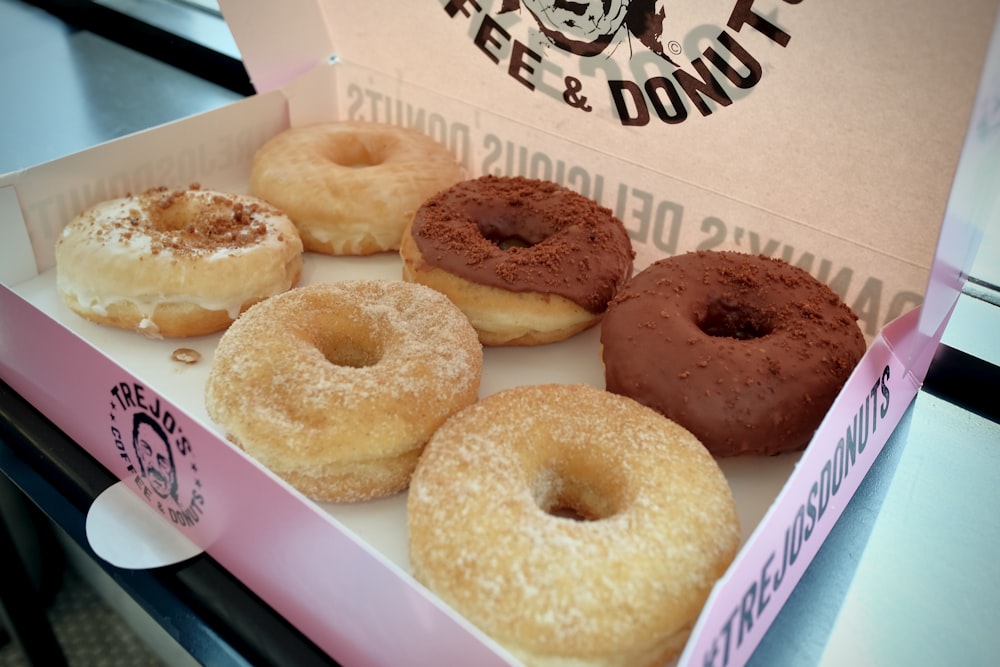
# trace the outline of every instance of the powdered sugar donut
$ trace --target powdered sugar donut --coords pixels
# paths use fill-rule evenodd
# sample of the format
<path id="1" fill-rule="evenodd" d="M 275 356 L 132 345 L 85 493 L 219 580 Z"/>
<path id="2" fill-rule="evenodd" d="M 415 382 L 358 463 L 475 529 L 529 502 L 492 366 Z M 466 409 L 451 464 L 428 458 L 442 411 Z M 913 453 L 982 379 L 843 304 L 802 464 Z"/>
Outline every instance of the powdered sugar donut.
<path id="1" fill-rule="evenodd" d="M 431 438 L 413 476 L 407 503 L 410 555 L 414 577 L 528 665 L 660 665 L 681 650 L 714 582 L 726 570 L 738 547 L 740 535 L 733 497 L 720 469 L 704 447 L 685 429 L 630 399 L 584 385 L 518 386 L 489 396 L 447 420 Z"/>
<path id="2" fill-rule="evenodd" d="M 351 501 L 389 495 L 405 488 L 427 439 L 446 418 L 477 399 L 482 367 L 482 349 L 469 322 L 444 296 L 428 288 L 399 281 L 352 280 L 335 283 L 319 283 L 297 288 L 252 307 L 224 334 L 215 353 L 206 388 L 206 405 L 209 415 L 224 428 L 229 438 L 252 456 L 307 495 L 320 500 Z"/>

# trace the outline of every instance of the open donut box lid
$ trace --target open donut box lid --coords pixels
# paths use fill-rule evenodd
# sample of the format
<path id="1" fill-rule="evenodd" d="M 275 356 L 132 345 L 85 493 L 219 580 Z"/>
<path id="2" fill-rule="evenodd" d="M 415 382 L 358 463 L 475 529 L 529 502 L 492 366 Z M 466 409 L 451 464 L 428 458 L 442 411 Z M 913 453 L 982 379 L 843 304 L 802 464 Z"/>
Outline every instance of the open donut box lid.
<path id="1" fill-rule="evenodd" d="M 633 235 L 640 268 L 659 257 L 701 248 L 727 248 L 782 257 L 830 283 L 858 313 L 870 347 L 803 455 L 727 463 L 723 468 L 738 481 L 737 498 L 756 497 L 754 509 L 741 508 L 745 545 L 714 590 L 679 661 L 683 664 L 740 664 L 747 661 L 917 392 L 969 268 L 999 181 L 996 106 L 1000 93 L 1000 38 L 995 0 L 912 7 L 908 1 L 820 3 L 738 0 L 655 3 L 657 21 L 629 21 L 597 56 L 542 33 L 528 2 L 447 1 L 406 6 L 348 0 L 298 0 L 285 3 L 223 1 L 222 7 L 259 93 L 247 99 L 0 178 L 0 376 L 131 488 L 180 536 L 208 552 L 329 654 L 346 664 L 506 664 L 514 659 L 412 579 L 405 568 L 405 525 L 399 497 L 372 512 L 314 504 L 230 444 L 203 411 L 201 393 L 217 335 L 186 341 L 157 341 L 83 322 L 62 305 L 54 291 L 54 239 L 73 214 L 97 201 L 154 186 L 194 183 L 220 190 L 245 191 L 254 150 L 287 126 L 347 117 L 419 127 L 450 147 L 472 173 L 520 174 L 562 182 L 612 208 Z M 509 384 L 571 380 L 581 350 L 596 351 L 594 334 L 544 349 L 489 351 L 483 394 Z M 152 493 L 128 447 L 127 418 L 138 411 L 153 414 L 167 428 L 176 456 L 177 496 L 163 499 Z M 334 279 L 361 271 L 361 260 L 309 259 L 303 281 Z M 186 367 L 170 360 L 170 351 L 183 345 L 201 351 L 202 362 Z M 590 357 L 584 380 L 600 385 L 599 362 Z M 372 272 L 395 278 L 392 261 L 382 257 Z"/>

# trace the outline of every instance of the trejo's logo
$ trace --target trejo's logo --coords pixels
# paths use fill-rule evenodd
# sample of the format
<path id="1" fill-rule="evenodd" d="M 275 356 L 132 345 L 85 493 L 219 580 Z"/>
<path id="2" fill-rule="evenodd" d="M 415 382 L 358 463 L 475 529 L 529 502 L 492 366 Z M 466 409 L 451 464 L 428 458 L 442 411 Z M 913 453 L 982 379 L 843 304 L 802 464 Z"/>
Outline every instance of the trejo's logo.
<path id="1" fill-rule="evenodd" d="M 192 446 L 175 414 L 168 405 L 143 385 L 133 382 L 120 382 L 110 390 L 110 430 L 118 455 L 124 463 L 133 483 L 151 506 L 176 525 L 186 526 L 197 524 L 204 514 L 205 504 Z"/>
<path id="2" fill-rule="evenodd" d="M 792 36 L 775 21 L 779 6 L 802 2 L 796 0 L 565 0 L 442 0 L 445 13 L 454 19 L 467 19 L 472 44 L 512 79 L 536 93 L 544 94 L 583 112 L 599 111 L 614 118 L 623 125 L 680 124 L 694 116 L 707 116 L 743 97 L 762 79 L 765 68 L 756 52 L 772 47 L 786 48 Z"/>

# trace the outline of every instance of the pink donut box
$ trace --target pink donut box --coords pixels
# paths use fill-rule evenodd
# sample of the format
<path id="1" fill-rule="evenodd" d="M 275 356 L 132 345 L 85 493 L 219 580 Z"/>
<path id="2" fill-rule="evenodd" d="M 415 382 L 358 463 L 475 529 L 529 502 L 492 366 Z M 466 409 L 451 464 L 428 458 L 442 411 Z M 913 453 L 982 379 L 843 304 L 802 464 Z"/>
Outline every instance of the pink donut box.
<path id="1" fill-rule="evenodd" d="M 841 102 L 887 93 L 863 57 L 894 52 L 884 23 L 898 27 L 897 39 L 919 44 L 923 30 L 904 0 L 892 0 L 869 30 L 844 39 L 841 15 L 865 11 L 865 4 L 835 10 L 818 3 L 712 1 L 695 8 L 673 8 L 664 44 L 676 44 L 686 72 L 720 71 L 721 44 L 738 56 L 731 76 L 749 84 L 748 60 L 761 63 L 760 77 L 745 89 L 728 85 L 729 102 L 705 101 L 685 76 L 658 77 L 638 41 L 600 62 L 531 48 L 539 34 L 526 9 L 502 13 L 499 2 L 430 2 L 412 10 L 420 20 L 398 20 L 398 9 L 358 0 L 296 0 L 290 3 L 222 2 L 258 95 L 0 178 L 0 376 L 118 477 L 179 537 L 206 551 L 336 660 L 349 665 L 445 664 L 517 664 L 515 659 L 408 575 L 404 495 L 349 507 L 310 501 L 230 444 L 204 411 L 202 390 L 218 335 L 180 341 L 154 340 L 88 323 L 69 312 L 56 296 L 53 243 L 64 223 L 87 204 L 153 186 L 199 182 L 204 188 L 244 192 L 255 148 L 286 127 L 345 117 L 416 126 L 450 147 L 471 173 L 518 173 L 560 181 L 614 209 L 634 237 L 638 269 L 659 257 L 707 245 L 786 257 L 844 289 L 846 301 L 860 311 L 870 347 L 803 454 L 721 462 L 738 501 L 744 541 L 737 559 L 715 587 L 677 664 L 741 665 L 749 658 L 916 394 L 957 297 L 979 233 L 962 180 L 995 150 L 981 135 L 966 130 L 989 120 L 986 100 L 1000 96 L 1000 46 L 995 3 L 980 2 L 981 23 L 935 26 L 985 69 L 972 71 L 936 58 L 932 70 L 912 66 L 896 95 L 917 95 L 929 79 L 951 92 L 933 169 L 904 163 L 891 174 L 876 174 L 880 156 L 920 144 L 919 126 L 875 114 L 853 114 Z M 604 383 L 596 328 L 563 343 L 532 349 L 488 349 L 481 396 L 515 384 L 550 382 Z M 125 420 L 140 411 L 157 417 L 175 446 L 178 493 L 174 503 L 156 500 L 129 453 Z M 399 259 L 391 254 L 369 258 L 306 257 L 302 283 L 356 277 L 399 278 Z M 692 91 L 684 122 L 668 123 L 665 99 Z M 851 165 L 868 177 L 833 185 L 820 165 L 839 175 Z M 186 366 L 170 358 L 178 346 L 196 349 L 202 360 Z M 844 69 L 815 74 L 821 64 L 835 61 Z M 709 36 L 683 28 L 714 25 Z"/>

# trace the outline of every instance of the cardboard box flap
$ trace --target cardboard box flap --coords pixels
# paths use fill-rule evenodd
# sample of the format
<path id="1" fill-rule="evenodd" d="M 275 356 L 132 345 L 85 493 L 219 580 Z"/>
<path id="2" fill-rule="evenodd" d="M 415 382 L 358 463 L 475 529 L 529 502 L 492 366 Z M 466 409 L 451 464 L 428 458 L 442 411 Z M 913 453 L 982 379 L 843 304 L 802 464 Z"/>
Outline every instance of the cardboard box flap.
<path id="1" fill-rule="evenodd" d="M 1000 193 L 997 188 L 1000 178 L 1000 59 L 1000 14 L 992 25 L 992 36 L 964 140 L 938 239 L 935 259 L 928 282 L 924 303 L 921 310 L 918 330 L 928 346 L 936 344 L 971 271 L 975 270 L 977 259 L 980 265 L 995 264 L 997 256 L 981 244 L 989 228 L 1000 229 Z"/>
<path id="2" fill-rule="evenodd" d="M 21 220 L 21 225 L 12 225 L 10 229 L 5 228 L 3 244 L 0 244 L 0 283 L 7 284 L 15 283 L 37 274 L 38 271 L 27 226 L 24 225 L 16 191 L 13 186 L 0 187 L 0 219 Z"/>
<path id="3" fill-rule="evenodd" d="M 257 92 L 266 92 L 280 87 L 332 56 L 334 52 L 325 11 L 326 5 L 315 0 L 291 0 L 278 3 L 220 2 L 220 6 L 242 56 L 244 65 Z"/>
<path id="4" fill-rule="evenodd" d="M 0 276 L 4 283 L 16 283 L 20 279 L 55 267 L 55 242 L 63 227 L 78 213 L 102 200 L 164 185 L 183 186 L 196 182 L 223 190 L 242 191 L 254 155 L 260 144 L 288 125 L 288 106 L 284 96 L 276 92 L 238 101 L 232 105 L 159 126 L 155 132 L 143 132 L 108 142 L 58 160 L 0 176 L 0 219 L 21 220 L 21 225 L 11 223 L 6 229 L 4 256 L 15 251 L 29 255 L 18 260 L 23 263 L 34 261 L 34 269 L 19 276 L 7 275 L 14 268 L 3 263 Z M 26 234 L 31 241 L 14 242 L 22 234 Z M 195 142 L 186 139 L 192 135 L 201 138 Z M 233 106 L 245 112 L 233 114 Z"/>
<path id="5" fill-rule="evenodd" d="M 390 82 L 377 87 L 360 81 L 341 103 L 347 117 L 404 124 L 419 112 L 398 86 L 419 87 L 634 164 L 662 177 L 647 189 L 654 201 L 675 211 L 684 229 L 679 249 L 724 247 L 781 256 L 793 262 L 810 255 L 857 276 L 844 295 L 850 305 L 879 311 L 865 331 L 868 335 L 921 300 L 997 8 L 997 0 L 975 0 L 958 7 L 932 5 L 915 12 L 906 0 L 891 0 L 874 10 L 866 3 L 789 3 L 776 0 L 708 0 L 699 3 L 657 2 L 612 3 L 622 20 L 603 19 L 602 3 L 593 3 L 595 22 L 586 30 L 563 10 L 530 0 L 477 1 L 451 0 L 406 7 L 355 0 L 300 0 L 293 5 L 223 2 L 224 11 L 248 63 L 268 86 L 334 51 L 338 57 L 382 73 Z M 472 174 L 508 167 L 529 176 L 548 174 L 541 165 L 553 159 L 524 132 L 481 150 L 496 155 L 491 163 L 469 164 Z M 856 246 L 857 254 L 826 256 L 822 246 L 801 247 L 771 229 L 773 220 L 789 220 Z M 639 244 L 653 244 L 652 230 L 630 229 Z M 755 221 L 731 215 L 736 209 L 762 212 Z M 914 277 L 901 284 L 895 267 L 904 266 Z M 946 45 L 947 58 L 927 44 Z M 892 258 L 886 265 L 871 256 Z M 317 23 L 324 22 L 326 43 Z"/>

